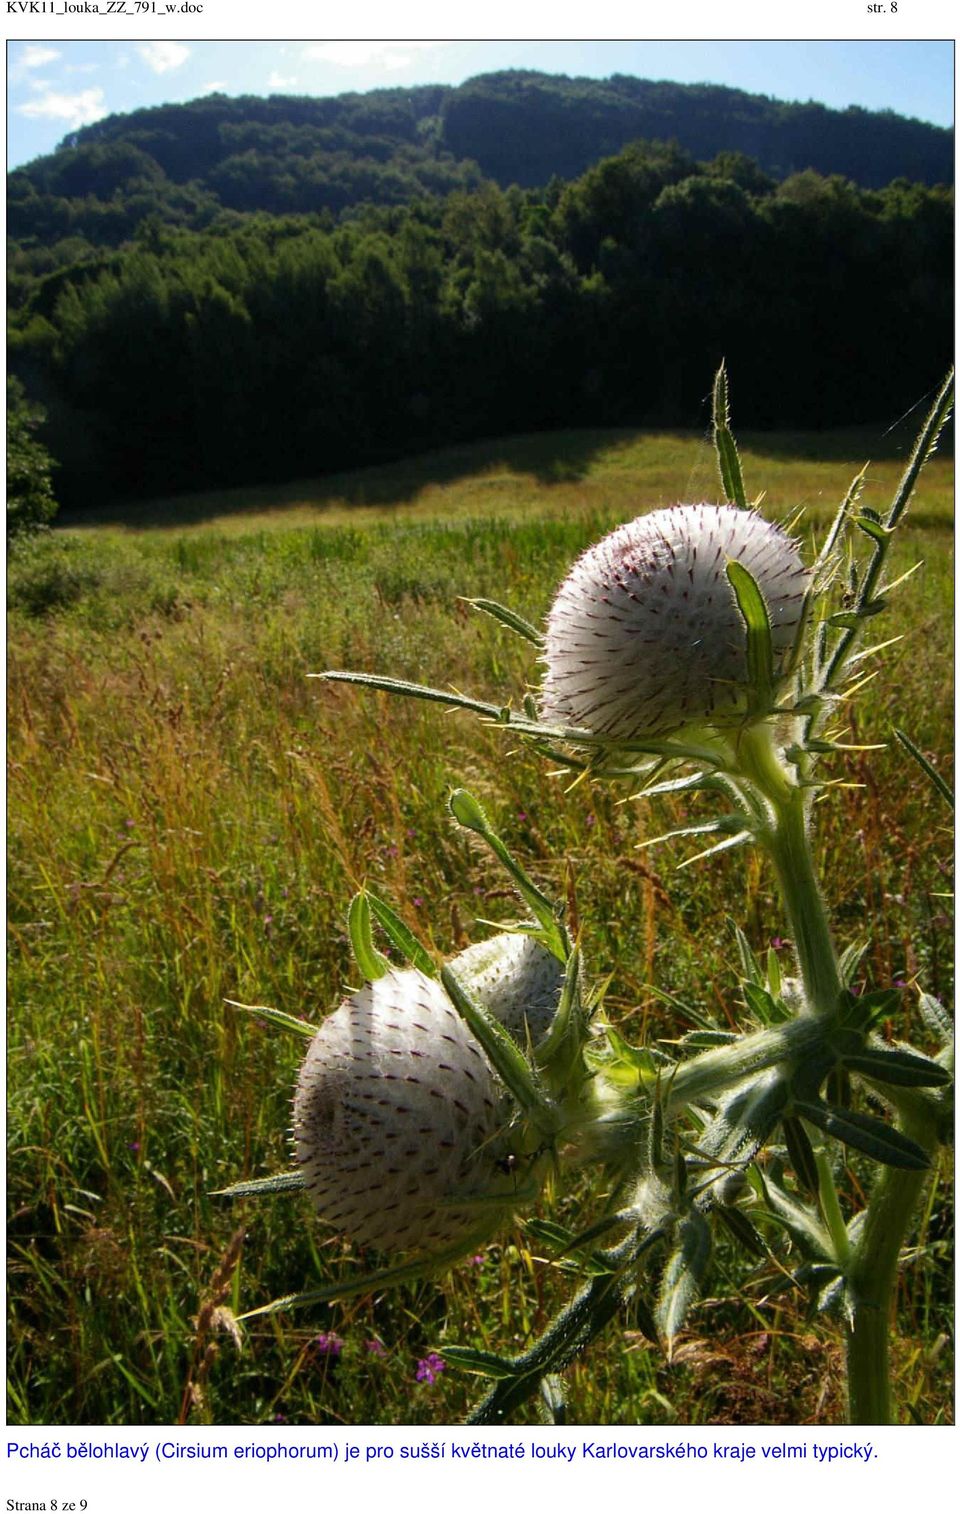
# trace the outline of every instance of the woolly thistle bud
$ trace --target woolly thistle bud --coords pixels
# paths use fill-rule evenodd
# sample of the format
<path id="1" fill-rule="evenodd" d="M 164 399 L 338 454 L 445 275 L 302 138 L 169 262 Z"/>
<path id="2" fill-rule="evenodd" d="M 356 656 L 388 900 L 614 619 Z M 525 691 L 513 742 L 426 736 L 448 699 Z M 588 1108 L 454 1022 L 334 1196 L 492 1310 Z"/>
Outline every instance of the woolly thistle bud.
<path id="1" fill-rule="evenodd" d="M 536 1046 L 550 1028 L 562 991 L 564 968 L 556 957 L 537 941 L 527 935 L 502 934 L 470 946 L 453 959 L 450 965 L 467 992 L 507 1029 L 522 1047 Z"/>
<path id="2" fill-rule="evenodd" d="M 506 1149 L 502 1134 L 513 1107 L 485 1056 L 440 985 L 416 970 L 393 970 L 345 1000 L 321 1026 L 300 1069 L 294 1101 L 293 1137 L 305 1184 L 321 1217 L 357 1242 L 381 1249 L 437 1253 L 462 1243 L 466 1248 L 491 1234 L 511 1206 L 504 1173 Z M 470 1204 L 503 1194 L 504 1204 Z"/>
<path id="3" fill-rule="evenodd" d="M 768 607 L 775 664 L 781 662 L 796 633 L 809 576 L 797 547 L 784 531 L 751 511 L 697 503 L 659 510 L 619 527 L 579 557 L 559 591 L 549 615 L 545 651 L 546 672 L 540 703 L 541 718 L 547 723 L 578 726 L 614 740 L 642 739 L 707 721 L 742 708 L 741 688 L 747 677 L 745 627 L 725 568 L 730 559 L 741 563 L 758 584 Z"/>

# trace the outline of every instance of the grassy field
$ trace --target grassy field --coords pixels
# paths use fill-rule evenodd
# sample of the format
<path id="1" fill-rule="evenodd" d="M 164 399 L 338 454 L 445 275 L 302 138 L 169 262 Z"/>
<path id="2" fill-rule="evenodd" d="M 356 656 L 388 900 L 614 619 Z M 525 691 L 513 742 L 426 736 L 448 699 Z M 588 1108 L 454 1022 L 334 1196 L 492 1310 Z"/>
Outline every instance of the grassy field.
<path id="1" fill-rule="evenodd" d="M 572 1285 L 518 1230 L 441 1280 L 339 1306 L 256 1320 L 238 1334 L 232 1316 L 349 1267 L 351 1250 L 320 1232 L 297 1196 L 231 1205 L 211 1190 L 286 1167 L 290 1092 L 301 1045 L 224 1006 L 229 998 L 315 1018 L 336 1004 L 351 973 L 343 916 L 351 892 L 367 880 L 433 948 L 446 953 L 485 933 L 475 921 L 513 915 L 502 875 L 448 823 L 444 801 L 454 783 L 471 787 L 538 882 L 570 899 L 582 923 L 591 974 L 611 977 L 607 1013 L 634 1042 L 682 1032 L 650 986 L 737 1021 L 734 917 L 759 946 L 783 929 L 769 876 L 747 852 L 677 873 L 683 845 L 638 852 L 637 843 L 687 814 L 678 801 L 652 812 L 589 783 L 568 792 L 535 760 L 468 716 L 307 679 L 331 666 L 381 672 L 515 701 L 537 674 L 527 650 L 457 596 L 494 596 L 538 621 L 572 556 L 612 524 L 663 503 L 718 496 L 711 449 L 701 437 L 605 432 L 514 439 L 319 482 L 152 503 L 118 516 L 74 521 L 12 555 L 9 592 L 9 968 L 10 1421 L 26 1423 L 453 1423 L 477 1396 L 476 1381 L 448 1371 L 417 1382 L 417 1362 L 452 1342 L 516 1352 L 541 1329 Z M 570 1375 L 570 1419 L 584 1423 L 768 1423 L 840 1417 L 840 1325 L 810 1322 L 792 1294 L 770 1294 L 737 1253 L 719 1250 L 712 1283 L 670 1367 L 638 1331 L 614 1329 Z M 819 854 L 840 945 L 870 936 L 864 978 L 882 986 L 901 973 L 948 1000 L 952 995 L 951 839 L 939 800 L 896 746 L 857 755 L 849 779 L 819 806 Z M 952 465 L 940 456 L 924 474 L 895 565 L 924 564 L 896 596 L 878 639 L 901 634 L 850 717 L 863 742 L 883 741 L 901 724 L 949 779 L 952 742 Z M 866 502 L 889 499 L 908 435 L 743 438 L 746 480 L 773 519 L 804 509 L 800 530 L 822 531 L 857 467 L 873 456 Z M 938 1173 L 903 1273 L 895 1366 L 899 1399 L 925 1423 L 950 1414 L 950 1200 L 948 1170 Z M 552 1211 L 570 1224 L 587 1218 L 596 1196 L 582 1184 Z M 923 1038 L 909 993 L 902 1033 Z"/>

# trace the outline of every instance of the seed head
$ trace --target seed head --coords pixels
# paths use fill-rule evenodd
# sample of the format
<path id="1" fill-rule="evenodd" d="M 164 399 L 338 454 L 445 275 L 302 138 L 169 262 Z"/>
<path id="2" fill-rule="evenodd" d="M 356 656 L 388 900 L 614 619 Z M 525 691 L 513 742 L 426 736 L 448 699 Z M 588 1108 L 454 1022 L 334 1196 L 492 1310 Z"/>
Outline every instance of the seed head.
<path id="1" fill-rule="evenodd" d="M 467 1250 L 496 1228 L 511 1202 L 458 1208 L 456 1202 L 505 1194 L 503 1130 L 512 1108 L 486 1057 L 438 983 L 415 970 L 393 970 L 347 999 L 321 1026 L 300 1069 L 294 1100 L 293 1141 L 306 1186 L 321 1217 L 358 1243 L 382 1249 L 437 1253 L 463 1241 Z"/>
<path id="2" fill-rule="evenodd" d="M 752 511 L 696 503 L 658 510 L 619 527 L 578 558 L 558 593 L 548 618 L 545 653 L 546 672 L 540 702 L 541 719 L 550 724 L 574 725 L 620 741 L 660 735 L 685 726 L 709 722 L 742 708 L 742 687 L 747 677 L 745 627 L 725 570 L 728 560 L 740 562 L 757 582 L 769 611 L 775 663 L 779 663 L 793 642 L 809 577 L 795 543 L 779 528 Z"/>
<path id="3" fill-rule="evenodd" d="M 521 1046 L 536 1045 L 549 1029 L 557 1009 L 563 982 L 563 967 L 556 957 L 531 936 L 504 933 L 470 946 L 453 959 L 450 965 L 465 989 L 505 1027 Z"/>

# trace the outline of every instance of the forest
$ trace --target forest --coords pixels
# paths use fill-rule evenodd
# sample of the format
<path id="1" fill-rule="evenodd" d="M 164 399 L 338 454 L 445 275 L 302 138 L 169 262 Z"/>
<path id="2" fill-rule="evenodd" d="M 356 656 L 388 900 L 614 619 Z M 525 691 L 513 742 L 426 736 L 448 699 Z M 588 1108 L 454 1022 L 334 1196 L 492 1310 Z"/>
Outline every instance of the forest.
<path id="1" fill-rule="evenodd" d="M 70 506 L 316 474 L 487 436 L 581 425 L 675 425 L 699 411 L 704 377 L 724 355 L 737 375 L 739 416 L 752 428 L 852 425 L 906 408 L 950 355 L 953 263 L 953 189 L 923 179 L 950 174 L 951 133 L 891 116 L 790 105 L 729 90 L 614 79 L 603 84 L 515 73 L 478 78 L 457 89 L 391 90 L 327 100 L 210 98 L 111 118 L 71 135 L 59 151 L 9 176 L 10 368 L 47 417 L 41 437 L 55 460 L 57 497 Z"/>

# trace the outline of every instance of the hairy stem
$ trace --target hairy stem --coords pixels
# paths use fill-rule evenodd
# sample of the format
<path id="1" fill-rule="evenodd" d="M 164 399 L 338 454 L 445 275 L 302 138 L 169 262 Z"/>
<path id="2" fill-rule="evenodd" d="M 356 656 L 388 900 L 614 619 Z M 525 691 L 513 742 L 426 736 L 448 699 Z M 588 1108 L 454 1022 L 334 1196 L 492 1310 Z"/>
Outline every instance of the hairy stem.
<path id="1" fill-rule="evenodd" d="M 888 1424 L 893 1422 L 890 1386 L 889 1343 L 898 1261 L 906 1235 L 928 1179 L 929 1173 L 884 1167 L 877 1178 L 866 1210 L 847 1276 L 853 1311 L 847 1328 L 848 1419 L 851 1424 Z M 905 1133 L 931 1151 L 936 1149 L 936 1132 L 932 1118 L 914 1110 L 899 1121 Z"/>

